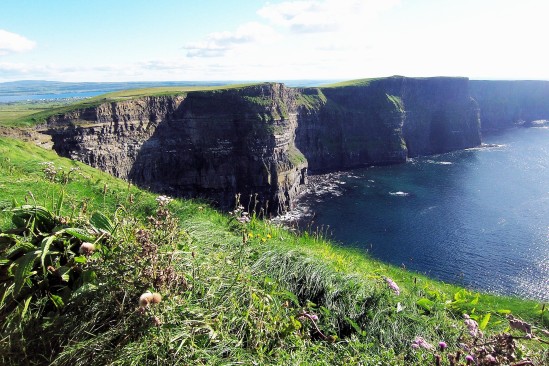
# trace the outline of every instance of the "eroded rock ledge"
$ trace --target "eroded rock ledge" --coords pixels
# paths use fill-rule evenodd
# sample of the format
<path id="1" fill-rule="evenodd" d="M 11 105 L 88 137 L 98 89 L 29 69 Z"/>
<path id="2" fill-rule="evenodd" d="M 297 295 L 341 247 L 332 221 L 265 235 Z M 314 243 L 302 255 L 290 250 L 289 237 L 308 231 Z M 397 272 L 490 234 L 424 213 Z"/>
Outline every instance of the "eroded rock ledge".
<path id="1" fill-rule="evenodd" d="M 222 208 L 231 209 L 235 203 L 235 195 L 240 193 L 243 204 L 252 194 L 260 206 L 276 212 L 290 207 L 306 180 L 308 170 L 317 173 L 369 165 L 405 162 L 406 157 L 439 153 L 480 145 L 480 125 L 478 104 L 469 96 L 468 78 L 418 78 L 390 77 L 347 86 L 297 89 L 276 82 L 221 90 L 190 92 L 174 96 L 153 96 L 130 100 L 111 102 L 50 117 L 47 122 L 47 132 L 52 135 L 55 149 L 59 154 L 88 164 L 152 190 L 180 197 L 205 197 Z"/>

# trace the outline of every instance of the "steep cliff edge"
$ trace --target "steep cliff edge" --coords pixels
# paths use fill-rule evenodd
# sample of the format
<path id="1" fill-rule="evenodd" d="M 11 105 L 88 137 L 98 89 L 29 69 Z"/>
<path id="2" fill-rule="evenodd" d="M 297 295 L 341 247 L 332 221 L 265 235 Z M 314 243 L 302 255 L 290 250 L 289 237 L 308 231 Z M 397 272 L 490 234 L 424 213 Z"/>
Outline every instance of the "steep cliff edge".
<path id="1" fill-rule="evenodd" d="M 77 109 L 49 117 L 47 124 L 56 151 L 61 155 L 76 159 L 152 190 L 177 196 L 205 197 L 227 210 L 234 207 L 236 194 L 241 194 L 241 202 L 246 205 L 249 197 L 256 194 L 260 205 L 266 206 L 268 200 L 270 211 L 279 211 L 291 206 L 305 182 L 308 168 L 316 172 L 332 171 L 374 164 L 402 163 L 407 157 L 445 152 L 480 145 L 478 107 L 468 94 L 467 78 L 436 78 L 414 79 L 402 76 L 353 82 L 342 86 L 296 89 L 277 83 L 268 83 L 236 88 L 189 92 L 177 95 L 144 97 L 135 99 L 101 103 L 97 106 Z"/>
<path id="2" fill-rule="evenodd" d="M 388 78 L 358 81 L 330 87 L 304 90 L 302 96 L 304 108 L 300 114 L 296 140 L 296 145 L 305 155 L 309 162 L 309 169 L 315 173 L 375 164 L 386 164 L 402 162 L 408 157 L 441 153 L 480 145 L 479 118 L 479 107 L 468 93 L 468 78 L 409 78 L 396 76 Z"/>
<path id="3" fill-rule="evenodd" d="M 224 208 L 234 208 L 235 194 L 240 193 L 245 205 L 249 196 L 257 194 L 259 204 L 266 205 L 269 199 L 271 211 L 290 205 L 305 180 L 307 163 L 294 148 L 294 133 L 296 124 L 295 101 L 295 90 L 286 88 L 280 84 L 263 84 L 244 88 L 196 92 L 190 92 L 185 95 L 143 98 L 102 104 L 95 108 L 74 111 L 49 118 L 48 123 L 56 151 L 61 155 L 78 160 L 155 191 L 180 196 L 204 197 Z"/>
<path id="4" fill-rule="evenodd" d="M 549 81 L 524 80 L 526 81 L 472 80 L 469 82 L 471 96 L 479 103 L 481 111 L 482 131 L 487 131 L 503 129 L 512 127 L 518 124 L 528 124 L 537 120 L 549 120 Z"/>

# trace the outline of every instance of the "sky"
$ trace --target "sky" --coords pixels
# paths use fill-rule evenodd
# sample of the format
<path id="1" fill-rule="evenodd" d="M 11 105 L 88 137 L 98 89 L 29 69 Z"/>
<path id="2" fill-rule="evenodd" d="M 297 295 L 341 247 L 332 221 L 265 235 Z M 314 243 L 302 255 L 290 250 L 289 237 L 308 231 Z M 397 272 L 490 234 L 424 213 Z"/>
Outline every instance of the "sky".
<path id="1" fill-rule="evenodd" d="M 474 79 L 549 79 L 547 36 L 549 32 L 549 1 L 541 0 L 244 0 L 0 0 L 0 82 L 20 80 L 89 81 L 170 81 L 303 80 L 307 79 L 342 80 L 395 75 L 414 76 L 465 76 Z"/>

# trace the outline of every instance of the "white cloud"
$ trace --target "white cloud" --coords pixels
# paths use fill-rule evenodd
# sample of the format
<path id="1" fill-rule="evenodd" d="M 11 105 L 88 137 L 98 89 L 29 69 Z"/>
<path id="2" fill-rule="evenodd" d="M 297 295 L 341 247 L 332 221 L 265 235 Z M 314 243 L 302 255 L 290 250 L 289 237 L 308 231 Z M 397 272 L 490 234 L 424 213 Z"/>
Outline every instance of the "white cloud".
<path id="1" fill-rule="evenodd" d="M 323 1 L 303 0 L 299 1 L 290 1 L 274 4 L 269 4 L 257 11 L 259 15 L 275 25 L 285 27 L 296 33 L 321 33 L 337 31 L 349 25 L 361 24 L 366 25 L 371 19 L 376 17 L 379 13 L 393 7 L 399 0 L 327 0 Z"/>
<path id="2" fill-rule="evenodd" d="M 10 53 L 19 52 L 23 52 L 31 50 L 35 47 L 36 43 L 18 34 L 6 31 L 7 30 L 0 29 L 0 55 L 5 55 Z"/>
<path id="3" fill-rule="evenodd" d="M 234 31 L 215 32 L 210 34 L 203 40 L 190 43 L 183 47 L 187 52 L 187 56 L 192 57 L 218 57 L 223 56 L 229 51 L 243 45 L 254 43 L 264 43 L 277 37 L 273 29 L 265 25 L 255 22 L 249 22 L 240 26 Z"/>

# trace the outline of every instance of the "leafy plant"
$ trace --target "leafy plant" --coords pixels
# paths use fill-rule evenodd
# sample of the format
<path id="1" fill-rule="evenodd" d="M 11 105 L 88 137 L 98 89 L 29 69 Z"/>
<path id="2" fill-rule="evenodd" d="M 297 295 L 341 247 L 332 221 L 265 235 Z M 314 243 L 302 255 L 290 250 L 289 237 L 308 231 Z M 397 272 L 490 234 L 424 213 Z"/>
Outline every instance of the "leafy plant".
<path id="1" fill-rule="evenodd" d="M 94 224 L 86 227 L 72 227 L 70 222 L 41 206 L 24 205 L 3 210 L 10 213 L 15 228 L 0 234 L 1 249 L 0 264 L 1 276 L 0 295 L 0 319 L 9 319 L 19 308 L 21 317 L 23 318 L 32 299 L 42 298 L 46 300 L 42 311 L 61 310 L 64 305 L 81 286 L 93 283 L 96 274 L 85 268 L 86 261 L 99 255 L 97 251 L 105 241 L 106 234 L 112 232 L 112 227 L 104 216 L 98 213 L 94 214 Z"/>

